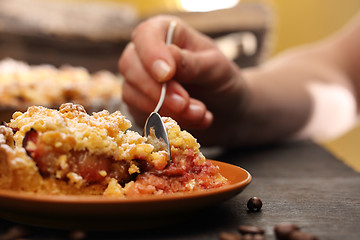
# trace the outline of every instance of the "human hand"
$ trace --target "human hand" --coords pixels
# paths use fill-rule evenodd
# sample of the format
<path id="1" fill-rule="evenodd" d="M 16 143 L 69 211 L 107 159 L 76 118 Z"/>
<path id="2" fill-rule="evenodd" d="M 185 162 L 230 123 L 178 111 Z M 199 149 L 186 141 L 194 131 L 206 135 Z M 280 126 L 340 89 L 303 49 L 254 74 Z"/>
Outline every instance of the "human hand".
<path id="1" fill-rule="evenodd" d="M 169 116 L 176 120 L 182 128 L 200 129 L 209 127 L 213 123 L 214 117 L 227 117 L 231 109 L 239 100 L 239 93 L 242 87 L 240 72 L 236 65 L 225 57 L 210 38 L 198 32 L 179 19 L 171 16 L 156 16 L 142 23 L 135 29 L 132 35 L 132 40 L 125 49 L 119 61 L 119 69 L 125 79 L 123 87 L 123 97 L 137 123 L 143 124 L 150 112 L 154 110 L 160 95 L 162 82 L 167 82 L 167 91 L 163 105 L 160 111 L 161 116 Z M 167 30 L 172 19 L 177 22 L 172 44 L 167 46 L 165 42 Z"/>

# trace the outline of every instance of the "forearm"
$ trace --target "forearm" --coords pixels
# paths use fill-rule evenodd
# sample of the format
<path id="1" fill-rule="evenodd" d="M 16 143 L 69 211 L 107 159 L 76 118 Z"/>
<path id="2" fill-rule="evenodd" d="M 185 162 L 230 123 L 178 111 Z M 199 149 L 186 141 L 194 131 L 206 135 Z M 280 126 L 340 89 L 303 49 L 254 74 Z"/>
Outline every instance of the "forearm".
<path id="1" fill-rule="evenodd" d="M 211 144 L 227 146 L 241 146 L 265 144 L 293 138 L 297 136 L 319 138 L 335 134 L 352 124 L 356 113 L 355 90 L 344 69 L 335 66 L 336 57 L 329 53 L 327 48 L 321 45 L 291 51 L 259 67 L 242 70 L 241 81 L 245 81 L 239 98 L 242 98 L 243 104 L 232 105 L 232 113 L 217 115 L 215 112 L 214 123 L 204 136 L 203 132 L 198 135 L 204 145 Z"/>
<path id="2" fill-rule="evenodd" d="M 256 141 L 264 142 L 297 137 L 306 137 L 321 140 L 336 137 L 352 127 L 357 120 L 358 108 L 360 101 L 360 44 L 360 13 L 345 28 L 327 39 L 313 45 L 296 49 L 286 53 L 258 68 L 245 70 L 243 74 L 245 79 L 249 86 L 250 98 L 246 117 L 242 119 L 245 125 L 252 127 L 244 129 L 259 134 L 264 133 Z M 260 120 L 261 124 L 250 123 L 255 120 Z M 245 138 L 239 141 L 247 141 Z"/>
<path id="3" fill-rule="evenodd" d="M 332 49 L 329 42 L 300 49 L 287 53 L 259 68 L 245 71 L 244 75 L 250 90 L 250 97 L 247 115 L 243 121 L 250 123 L 256 119 L 266 119 L 253 129 L 259 134 L 264 133 L 260 140 L 266 142 L 292 138 L 297 136 L 313 138 L 321 140 L 335 136 L 349 128 L 354 123 L 356 116 L 356 90 L 347 70 L 343 68 L 338 55 Z"/>

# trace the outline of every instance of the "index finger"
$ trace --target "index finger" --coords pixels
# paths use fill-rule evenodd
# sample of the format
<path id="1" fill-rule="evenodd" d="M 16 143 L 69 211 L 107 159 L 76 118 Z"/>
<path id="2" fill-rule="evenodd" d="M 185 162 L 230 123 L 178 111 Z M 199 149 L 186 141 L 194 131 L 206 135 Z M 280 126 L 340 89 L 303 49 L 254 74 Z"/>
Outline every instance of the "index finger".
<path id="1" fill-rule="evenodd" d="M 134 44 L 135 48 L 142 63 L 149 75 L 155 79 L 161 82 L 166 81 L 172 78 L 175 74 L 176 64 L 167 47 L 165 42 L 166 38 L 167 31 L 169 24 L 169 20 L 167 19 L 157 17 L 156 19 L 151 19 L 144 22 L 140 24 L 135 30 L 132 35 L 132 40 Z"/>
<path id="2" fill-rule="evenodd" d="M 184 48 L 195 51 L 199 49 L 203 49 L 213 44 L 209 39 L 198 33 L 193 29 L 185 24 L 181 19 L 171 16 L 157 16 L 142 23 L 133 31 L 132 39 L 139 57 L 147 72 L 155 79 L 161 82 L 170 80 L 174 75 L 177 67 L 176 64 L 177 62 L 166 44 L 166 38 L 169 27 L 171 21 L 175 21 L 177 22 L 172 41 L 172 43 L 181 48 Z"/>

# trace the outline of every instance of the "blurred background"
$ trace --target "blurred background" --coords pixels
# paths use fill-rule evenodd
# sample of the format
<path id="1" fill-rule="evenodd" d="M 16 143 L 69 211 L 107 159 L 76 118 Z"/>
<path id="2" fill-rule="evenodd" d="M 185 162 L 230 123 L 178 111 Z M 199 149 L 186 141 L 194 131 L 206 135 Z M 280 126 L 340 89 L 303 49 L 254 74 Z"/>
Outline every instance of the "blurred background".
<path id="1" fill-rule="evenodd" d="M 316 41 L 335 32 L 360 10 L 360 0 L 354 0 L 237 0 L 109 0 L 105 1 L 95 0 L 0 0 L 0 60 L 8 57 L 34 64 L 51 64 L 57 67 L 66 64 L 85 67 L 91 72 L 105 69 L 117 73 L 117 60 L 129 39 L 132 29 L 141 21 L 153 15 L 163 13 L 177 15 L 199 30 L 215 39 L 219 46 L 227 56 L 243 67 L 255 65 L 291 47 Z M 360 172 L 360 150 L 356 145 L 360 140 L 360 126 L 356 126 L 352 130 L 337 138 L 322 142 L 325 147 Z"/>
<path id="2" fill-rule="evenodd" d="M 114 1 L 126 3 L 134 5 L 140 15 L 144 17 L 161 12 L 177 11 L 186 10 L 187 5 L 190 11 L 202 10 L 206 11 L 210 2 L 215 2 L 213 9 L 230 6 L 237 4 L 248 3 L 253 3 L 262 4 L 270 8 L 273 13 L 274 20 L 272 32 L 276 39 L 271 50 L 274 55 L 283 50 L 296 45 L 312 42 L 327 36 L 335 31 L 345 24 L 356 12 L 360 10 L 360 0 L 295 0 L 291 1 L 285 0 L 231 0 L 227 1 L 221 0 L 209 1 L 205 0 L 155 0 L 151 1 L 143 0 L 112 0 Z"/>

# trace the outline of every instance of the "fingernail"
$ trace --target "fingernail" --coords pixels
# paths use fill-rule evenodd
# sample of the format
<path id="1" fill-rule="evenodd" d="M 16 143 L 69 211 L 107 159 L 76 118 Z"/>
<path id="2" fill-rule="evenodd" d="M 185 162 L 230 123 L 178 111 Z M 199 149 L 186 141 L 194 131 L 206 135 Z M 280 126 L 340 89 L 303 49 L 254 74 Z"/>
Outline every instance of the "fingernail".
<path id="1" fill-rule="evenodd" d="M 184 98 L 181 96 L 177 94 L 173 94 L 169 97 L 171 97 L 171 104 L 172 102 L 171 107 L 176 111 L 182 111 L 185 107 L 186 103 Z"/>
<path id="2" fill-rule="evenodd" d="M 207 111 L 205 114 L 204 121 L 204 125 L 210 125 L 212 123 L 213 119 L 213 114 L 211 112 Z"/>
<path id="3" fill-rule="evenodd" d="M 204 109 L 200 106 L 196 104 L 190 104 L 189 107 L 189 109 L 192 115 L 199 115 L 199 116 L 204 114 Z"/>
<path id="4" fill-rule="evenodd" d="M 153 64 L 152 69 L 156 76 L 158 81 L 162 81 L 166 79 L 166 78 L 170 72 L 170 67 L 165 61 L 161 60 L 156 60 Z"/>

